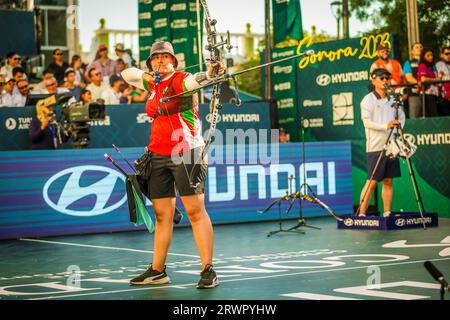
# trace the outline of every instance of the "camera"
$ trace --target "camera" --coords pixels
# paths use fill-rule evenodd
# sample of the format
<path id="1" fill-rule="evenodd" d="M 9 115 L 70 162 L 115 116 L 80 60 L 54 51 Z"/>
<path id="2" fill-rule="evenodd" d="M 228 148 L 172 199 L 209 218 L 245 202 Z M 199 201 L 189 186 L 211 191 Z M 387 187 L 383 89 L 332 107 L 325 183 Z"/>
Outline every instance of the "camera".
<path id="1" fill-rule="evenodd" d="M 97 101 L 89 103 L 79 102 L 68 102 L 63 105 L 61 109 L 61 115 L 65 125 L 66 130 L 70 133 L 73 148 L 78 149 L 87 148 L 90 140 L 90 134 L 89 121 L 100 120 L 104 120 L 106 117 L 106 108 L 103 99 L 98 99 Z"/>

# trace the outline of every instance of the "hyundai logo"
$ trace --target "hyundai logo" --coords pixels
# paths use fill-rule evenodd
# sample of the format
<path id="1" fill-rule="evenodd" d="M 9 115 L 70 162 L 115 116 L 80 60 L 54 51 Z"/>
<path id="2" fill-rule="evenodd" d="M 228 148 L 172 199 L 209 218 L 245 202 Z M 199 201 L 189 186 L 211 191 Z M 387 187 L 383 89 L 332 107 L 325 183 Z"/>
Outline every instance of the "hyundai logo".
<path id="1" fill-rule="evenodd" d="M 207 122 L 211 123 L 212 117 L 212 115 L 210 114 L 208 114 L 205 119 L 206 119 Z M 217 114 L 217 120 L 216 124 L 217 123 L 221 122 L 221 115 L 219 114 Z"/>
<path id="2" fill-rule="evenodd" d="M 416 143 L 416 139 L 414 135 L 406 133 L 404 135 L 405 140 L 411 144 L 415 144 Z"/>
<path id="3" fill-rule="evenodd" d="M 353 226 L 354 222 L 353 219 L 349 218 L 348 218 L 344 220 L 344 224 L 348 227 L 349 227 Z"/>
<path id="4" fill-rule="evenodd" d="M 316 79 L 317 84 L 320 86 L 327 86 L 331 83 L 331 79 L 330 75 L 326 74 L 320 74 Z"/>
<path id="5" fill-rule="evenodd" d="M 81 166 L 69 168 L 54 175 L 45 183 L 43 190 L 43 196 L 45 201 L 50 207 L 59 212 L 68 215 L 84 217 L 102 215 L 110 212 L 122 206 L 126 199 L 126 194 L 115 192 L 117 182 L 122 181 L 125 185 L 125 178 L 117 171 L 101 166 L 92 166 Z"/>
<path id="6" fill-rule="evenodd" d="M 400 218 L 395 221 L 396 226 L 401 227 L 405 226 L 406 224 L 406 220 L 404 218 Z"/>

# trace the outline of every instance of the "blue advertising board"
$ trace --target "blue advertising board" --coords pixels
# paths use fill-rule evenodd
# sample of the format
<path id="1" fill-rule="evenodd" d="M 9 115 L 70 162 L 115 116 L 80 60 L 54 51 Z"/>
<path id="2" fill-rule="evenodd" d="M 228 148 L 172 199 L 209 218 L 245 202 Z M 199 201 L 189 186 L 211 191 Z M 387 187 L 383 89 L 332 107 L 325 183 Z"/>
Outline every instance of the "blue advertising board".
<path id="1" fill-rule="evenodd" d="M 109 163 L 104 160 L 104 154 L 112 149 L 89 149 L 83 150 L 29 151 L 16 151 L 0 152 L 0 239 L 103 232 L 144 229 L 144 226 L 137 228 L 130 223 L 125 191 L 124 177 Z M 300 144 L 243 145 L 212 145 L 209 154 L 209 168 L 206 183 L 206 207 L 213 223 L 224 223 L 269 220 L 278 218 L 277 208 L 264 214 L 257 213 L 258 209 L 263 209 L 272 201 L 285 195 L 289 187 L 288 176 L 296 176 L 296 185 L 292 188 L 299 189 L 303 177 L 302 149 Z M 351 142 L 321 142 L 306 144 L 307 159 L 306 164 L 307 182 L 322 201 L 338 214 L 347 214 L 352 212 Z M 302 209 L 305 217 L 328 214 L 315 204 L 305 203 Z M 121 151 L 131 163 L 142 154 L 142 148 L 126 148 Z M 289 215 L 283 214 L 283 218 L 296 218 L 297 210 L 295 206 Z M 127 169 L 125 162 L 117 156 L 116 161 Z M 188 225 L 188 219 L 184 217 L 181 224 Z M 148 210 L 153 218 L 153 209 Z"/>

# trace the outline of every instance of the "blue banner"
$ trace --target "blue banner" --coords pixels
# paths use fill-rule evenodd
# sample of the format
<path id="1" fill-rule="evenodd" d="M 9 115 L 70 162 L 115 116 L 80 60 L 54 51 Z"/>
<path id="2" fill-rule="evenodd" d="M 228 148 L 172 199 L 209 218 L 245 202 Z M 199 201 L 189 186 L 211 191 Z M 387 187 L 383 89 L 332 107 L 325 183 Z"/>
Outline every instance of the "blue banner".
<path id="1" fill-rule="evenodd" d="M 106 119 L 101 121 L 91 121 L 90 126 L 90 140 L 89 148 L 108 148 L 113 143 L 121 147 L 143 147 L 148 144 L 151 128 L 151 122 L 145 111 L 145 105 L 141 104 L 107 106 L 106 113 Z M 229 104 L 223 104 L 218 121 L 217 130 L 225 135 L 226 129 L 241 129 L 270 130 L 270 111 L 268 102 L 245 102 L 239 107 Z M 2 109 L 0 115 L 0 151 L 29 150 L 30 146 L 28 129 L 32 119 L 36 114 L 35 107 L 11 107 Z M 203 131 L 209 130 L 209 105 L 200 105 L 200 118 L 202 119 Z M 55 109 L 57 120 L 61 118 L 59 105 Z M 71 142 L 61 146 L 60 149 L 71 149 Z"/>
<path id="2" fill-rule="evenodd" d="M 89 149 L 84 150 L 28 151 L 0 152 L 0 239 L 116 231 L 137 229 L 129 221 L 128 207 L 126 201 L 124 177 L 114 167 L 104 160 L 104 153 L 111 153 L 112 149 Z M 213 223 L 222 223 L 271 220 L 278 218 L 277 207 L 264 214 L 256 213 L 275 199 L 283 197 L 289 189 L 288 177 L 292 175 L 296 177 L 293 189 L 298 190 L 303 180 L 303 169 L 301 144 L 243 145 L 212 145 L 209 154 L 209 168 L 206 183 L 206 207 Z M 306 157 L 307 182 L 320 199 L 338 214 L 352 213 L 352 187 L 351 146 L 349 142 L 306 143 Z M 319 206 L 303 202 L 303 212 L 305 217 L 327 215 Z M 142 154 L 142 148 L 126 148 L 121 151 L 131 163 Z M 287 204 L 282 205 L 283 218 L 294 218 L 298 216 L 298 202 L 289 215 L 284 214 Z M 117 162 L 127 171 L 132 171 L 121 158 L 115 156 Z M 185 225 L 189 223 L 186 217 L 181 222 Z M 181 210 L 183 204 L 177 203 Z M 153 209 L 149 210 L 153 218 Z"/>

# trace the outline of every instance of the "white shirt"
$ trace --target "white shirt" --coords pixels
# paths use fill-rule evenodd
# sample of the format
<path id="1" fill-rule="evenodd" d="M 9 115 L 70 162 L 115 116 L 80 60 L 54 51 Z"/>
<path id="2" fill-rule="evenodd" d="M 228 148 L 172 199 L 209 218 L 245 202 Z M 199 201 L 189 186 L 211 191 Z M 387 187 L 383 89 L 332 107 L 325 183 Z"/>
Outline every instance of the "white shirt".
<path id="1" fill-rule="evenodd" d="M 98 99 L 101 99 L 102 97 L 103 92 L 104 92 L 108 91 L 111 87 L 108 85 L 104 83 L 103 83 L 99 86 L 97 86 L 93 83 L 91 83 L 85 88 L 90 91 L 92 95 L 92 98 L 94 101 Z"/>
<path id="2" fill-rule="evenodd" d="M 14 95 L 9 93 L 5 91 L 3 91 L 0 95 L 0 106 L 3 107 L 15 107 L 14 102 Z"/>
<path id="3" fill-rule="evenodd" d="M 361 103 L 361 117 L 365 127 L 366 143 L 366 152 L 374 152 L 383 150 L 385 144 L 390 132 L 388 128 L 389 122 L 395 119 L 396 108 L 392 107 L 394 100 L 380 97 L 377 92 L 373 91 L 364 97 Z M 403 110 L 399 107 L 399 112 L 398 119 L 403 127 L 405 123 L 405 115 Z M 398 132 L 395 128 L 393 133 Z M 393 138 L 394 134 L 390 137 Z"/>
<path id="4" fill-rule="evenodd" d="M 120 104 L 120 99 L 122 95 L 119 91 L 118 93 L 111 88 L 107 90 L 103 92 L 102 91 L 101 100 L 102 98 L 105 102 L 105 105 L 116 105 Z"/>
<path id="5" fill-rule="evenodd" d="M 20 107 L 24 107 L 26 103 L 27 99 L 27 96 L 24 96 L 20 94 L 13 96 L 13 102 L 14 106 Z"/>
<path id="6" fill-rule="evenodd" d="M 436 68 L 439 74 L 439 75 L 444 74 L 443 79 L 444 80 L 450 80 L 450 65 L 446 63 L 443 61 L 438 61 L 440 62 L 436 63 Z"/>

